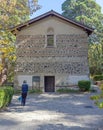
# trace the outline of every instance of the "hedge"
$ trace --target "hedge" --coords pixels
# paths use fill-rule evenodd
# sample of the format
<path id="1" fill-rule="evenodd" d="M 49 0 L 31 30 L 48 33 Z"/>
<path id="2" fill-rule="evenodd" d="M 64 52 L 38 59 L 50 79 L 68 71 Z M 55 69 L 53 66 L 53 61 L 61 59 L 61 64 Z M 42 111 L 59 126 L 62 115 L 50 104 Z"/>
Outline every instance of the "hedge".
<path id="1" fill-rule="evenodd" d="M 4 108 L 10 104 L 11 103 L 12 97 L 14 93 L 14 89 L 13 88 L 8 86 L 9 87 L 5 86 L 7 87 L 0 87 L 0 109 Z"/>
<path id="2" fill-rule="evenodd" d="M 93 78 L 94 81 L 99 81 L 103 80 L 103 75 L 95 75 Z"/>
<path id="3" fill-rule="evenodd" d="M 78 81 L 78 86 L 81 92 L 82 91 L 89 91 L 91 86 L 91 82 L 88 80 L 80 80 L 82 81 Z"/>

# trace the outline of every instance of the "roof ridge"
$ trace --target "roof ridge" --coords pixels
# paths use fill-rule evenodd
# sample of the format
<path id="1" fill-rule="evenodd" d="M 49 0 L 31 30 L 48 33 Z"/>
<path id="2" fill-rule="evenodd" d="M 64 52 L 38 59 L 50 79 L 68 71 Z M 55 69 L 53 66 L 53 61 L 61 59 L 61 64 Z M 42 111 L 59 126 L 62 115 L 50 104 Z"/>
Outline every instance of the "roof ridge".
<path id="1" fill-rule="evenodd" d="M 53 10 L 51 10 L 43 14 L 41 14 L 41 15 L 29 20 L 24 23 L 22 23 L 16 26 L 11 29 L 13 31 L 16 29 L 19 31 L 23 28 L 29 25 L 33 24 L 33 23 L 38 21 L 51 15 L 52 17 L 53 15 L 61 19 L 73 24 L 82 28 L 86 30 L 89 36 L 94 30 L 94 29 L 86 25 L 72 19 L 65 17 L 57 12 Z"/>

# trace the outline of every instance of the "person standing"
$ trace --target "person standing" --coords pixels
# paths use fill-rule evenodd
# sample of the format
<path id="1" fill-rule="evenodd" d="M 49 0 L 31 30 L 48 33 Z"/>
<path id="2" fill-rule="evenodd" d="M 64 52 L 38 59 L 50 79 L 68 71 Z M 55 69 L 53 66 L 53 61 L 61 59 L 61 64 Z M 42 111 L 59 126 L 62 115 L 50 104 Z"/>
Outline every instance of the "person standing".
<path id="1" fill-rule="evenodd" d="M 24 106 L 25 106 L 26 102 L 26 99 L 28 91 L 28 85 L 26 81 L 27 80 L 24 80 L 22 86 L 22 96 L 21 105 Z"/>

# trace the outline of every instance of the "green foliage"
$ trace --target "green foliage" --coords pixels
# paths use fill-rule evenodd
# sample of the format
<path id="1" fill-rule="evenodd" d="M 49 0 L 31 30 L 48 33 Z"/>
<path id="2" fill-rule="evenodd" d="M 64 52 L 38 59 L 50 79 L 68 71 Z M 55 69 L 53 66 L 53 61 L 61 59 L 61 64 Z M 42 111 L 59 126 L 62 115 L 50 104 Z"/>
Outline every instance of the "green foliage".
<path id="1" fill-rule="evenodd" d="M 7 91 L 3 89 L 0 89 L 0 109 L 6 106 L 6 99 Z"/>
<path id="2" fill-rule="evenodd" d="M 12 97 L 14 93 L 14 88 L 12 87 L 8 87 L 10 86 L 6 87 L 8 94 L 8 99 L 7 104 L 9 105 L 11 103 Z"/>
<path id="3" fill-rule="evenodd" d="M 99 95 L 94 95 L 90 97 L 90 99 L 96 101 L 93 103 L 96 103 L 94 104 L 100 108 L 103 108 L 103 92 Z M 101 100 L 102 100 L 102 101 L 101 102 Z"/>
<path id="4" fill-rule="evenodd" d="M 99 100 L 100 99 L 100 95 L 94 95 L 89 98 L 92 100 Z"/>
<path id="5" fill-rule="evenodd" d="M 80 80 L 82 81 L 78 81 L 78 86 L 81 92 L 82 91 L 89 91 L 91 86 L 91 82 L 88 80 Z"/>
<path id="6" fill-rule="evenodd" d="M 99 87 L 102 91 L 103 89 L 103 82 L 102 82 Z"/>
<path id="7" fill-rule="evenodd" d="M 4 86 L 0 88 L 0 109 L 4 108 L 9 105 L 12 99 L 12 97 L 14 93 L 14 89 L 13 88 L 8 86 L 9 87 L 4 87 Z"/>
<path id="8" fill-rule="evenodd" d="M 92 25 L 96 24 L 94 25 L 99 24 L 101 23 L 98 21 L 102 19 L 101 11 L 101 7 L 93 0 L 87 0 L 89 1 L 85 0 L 66 0 L 62 5 L 62 7 L 63 15 L 69 18 L 76 20 L 78 20 L 78 21 L 90 26 L 94 26 Z M 96 18 L 101 18 L 99 19 Z"/>
<path id="9" fill-rule="evenodd" d="M 3 72 L 5 65 L 8 72 L 8 75 L 6 76 L 10 76 L 8 78 L 13 81 L 14 69 L 16 58 L 16 49 L 15 44 L 14 44 L 16 39 L 15 35 L 11 32 L 11 28 L 12 28 L 18 25 L 19 24 L 23 23 L 30 19 L 30 15 L 34 13 L 36 10 L 40 9 L 40 6 L 36 3 L 38 3 L 38 0 L 6 0 L 1 0 L 0 3 L 0 54 L 1 52 L 0 57 L 2 60 L 2 62 L 0 64 L 0 81 L 2 81 L 2 76 L 3 78 L 2 72 L 2 70 Z M 2 83 L 0 83 L 0 84 L 4 84 Z"/>
<path id="10" fill-rule="evenodd" d="M 21 94 L 21 90 L 14 90 L 14 94 Z"/>
<path id="11" fill-rule="evenodd" d="M 30 92 L 28 93 L 32 94 L 33 93 L 38 94 L 42 93 L 42 90 L 38 89 L 33 89 L 28 91 Z"/>
<path id="12" fill-rule="evenodd" d="M 89 44 L 89 60 L 90 72 L 92 75 L 95 74 L 102 74 L 103 72 L 103 14 L 101 10 L 101 7 L 97 4 L 95 0 L 65 0 L 63 4 L 62 5 L 62 11 L 63 11 L 62 15 L 66 17 L 74 20 L 79 22 L 83 24 L 94 28 L 95 29 L 93 33 L 90 37 L 88 42 L 92 44 Z"/>
<path id="13" fill-rule="evenodd" d="M 103 75 L 95 75 L 93 78 L 94 81 L 99 81 L 103 80 Z"/>
<path id="14" fill-rule="evenodd" d="M 103 42 L 102 42 L 98 44 L 93 43 L 95 44 L 90 44 L 89 47 L 89 51 L 88 55 L 89 57 L 89 61 L 90 71 L 91 75 L 101 75 L 103 72 Z"/>
<path id="15" fill-rule="evenodd" d="M 72 89 L 66 88 L 61 88 L 57 90 L 57 92 L 62 93 L 79 93 L 79 90 Z"/>
<path id="16" fill-rule="evenodd" d="M 99 103 L 98 102 L 98 106 L 99 108 L 103 108 L 103 102 Z"/>

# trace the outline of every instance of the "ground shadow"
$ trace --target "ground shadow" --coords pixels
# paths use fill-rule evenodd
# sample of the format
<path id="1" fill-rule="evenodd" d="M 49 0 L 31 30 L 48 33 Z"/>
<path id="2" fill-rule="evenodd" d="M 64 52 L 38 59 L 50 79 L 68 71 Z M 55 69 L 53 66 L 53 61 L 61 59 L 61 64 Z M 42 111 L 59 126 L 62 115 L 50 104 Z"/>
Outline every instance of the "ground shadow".
<path id="1" fill-rule="evenodd" d="M 75 122 L 79 124 L 81 124 L 80 123 L 84 125 L 84 127 L 87 126 L 88 130 L 89 130 L 89 127 L 92 130 L 91 127 L 93 124 L 94 126 L 94 127 L 101 121 L 103 120 L 103 110 L 101 110 L 94 105 L 93 101 L 91 101 L 89 97 L 90 97 L 91 94 L 90 93 L 84 94 L 61 94 L 45 93 L 47 94 L 32 95 L 28 95 L 27 102 L 25 107 L 20 106 L 20 102 L 18 102 L 17 98 L 18 96 L 12 100 L 12 102 L 8 108 L 12 113 L 12 111 L 18 113 L 23 113 L 25 112 L 27 116 L 31 111 L 32 114 L 36 112 L 44 112 L 44 111 L 52 115 L 52 113 L 55 114 L 62 115 L 64 116 L 60 117 L 63 121 L 64 120 L 72 122 Z M 58 129 L 61 130 L 63 127 L 63 130 L 67 130 L 72 129 L 72 130 L 76 128 L 76 130 L 80 130 L 82 129 L 78 126 L 74 126 L 68 127 L 63 125 L 63 123 L 60 123 L 59 125 L 60 120 L 59 118 L 58 124 L 54 125 L 54 124 L 41 124 L 37 130 L 44 130 L 46 130 L 41 128 L 49 128 L 48 130 L 50 130 L 50 127 L 52 125 L 52 127 L 55 127 L 55 129 L 51 129 L 54 130 Z M 87 121 L 81 121 L 82 117 L 86 117 L 87 119 Z M 88 122 L 88 118 L 92 120 L 90 120 Z M 42 116 L 41 114 L 40 116 Z M 84 128 L 83 130 L 85 130 Z"/>

